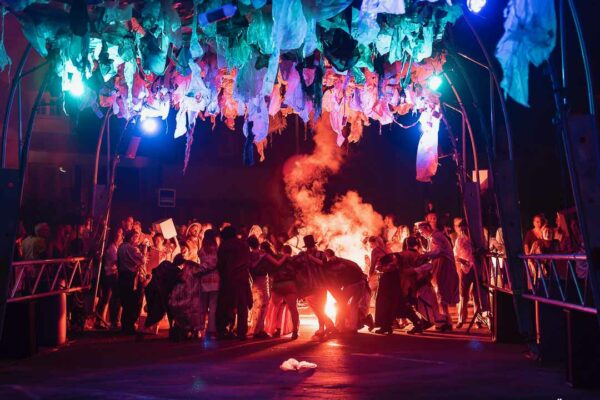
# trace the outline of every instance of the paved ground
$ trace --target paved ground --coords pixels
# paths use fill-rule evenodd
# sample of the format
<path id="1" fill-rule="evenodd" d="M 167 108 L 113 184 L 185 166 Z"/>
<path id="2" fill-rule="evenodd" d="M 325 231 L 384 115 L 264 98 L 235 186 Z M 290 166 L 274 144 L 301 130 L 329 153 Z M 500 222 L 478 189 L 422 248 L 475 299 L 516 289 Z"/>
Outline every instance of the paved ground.
<path id="1" fill-rule="evenodd" d="M 357 399 L 361 398 L 390 399 L 489 399 L 500 398 L 523 399 L 577 399 L 600 398 L 600 393 L 572 390 L 564 381 L 564 375 L 559 371 L 539 367 L 524 358 L 522 346 L 493 344 L 485 336 L 443 335 L 432 333 L 414 337 L 398 333 L 390 337 L 364 333 L 336 338 L 323 343 L 312 342 L 309 338 L 312 327 L 305 326 L 298 341 L 291 341 L 287 338 L 259 341 L 195 342 L 171 343 L 163 336 L 146 338 L 141 343 L 122 336 L 91 334 L 55 351 L 46 351 L 31 359 L 0 363 L 0 399 L 210 399 L 233 398 L 272 399 L 300 398 Z M 290 357 L 317 363 L 319 367 L 311 373 L 281 372 L 278 365 Z"/>

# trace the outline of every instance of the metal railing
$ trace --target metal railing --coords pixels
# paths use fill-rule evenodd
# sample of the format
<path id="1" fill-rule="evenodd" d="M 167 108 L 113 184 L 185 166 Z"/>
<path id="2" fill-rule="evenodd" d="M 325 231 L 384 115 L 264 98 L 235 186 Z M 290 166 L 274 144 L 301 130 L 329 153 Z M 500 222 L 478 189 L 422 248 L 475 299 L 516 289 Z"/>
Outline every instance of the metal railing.
<path id="1" fill-rule="evenodd" d="M 597 313 L 592 300 L 592 295 L 588 280 L 588 265 L 585 254 L 541 254 L 537 255 L 521 255 L 526 278 L 527 289 L 522 297 L 543 303 L 593 314 Z"/>
<path id="2" fill-rule="evenodd" d="M 523 294 L 524 298 L 542 303 L 593 314 L 598 314 L 593 302 L 591 290 L 588 279 L 588 266 L 585 254 L 537 254 L 535 255 L 520 255 L 523 278 L 526 284 Z M 486 256 L 484 273 L 490 289 L 508 293 L 512 293 L 510 274 L 506 258 L 503 254 L 491 253 Z"/>
<path id="3" fill-rule="evenodd" d="M 505 255 L 500 253 L 489 253 L 485 259 L 484 282 L 487 282 L 489 287 L 495 290 L 508 293 L 512 293 L 512 290 L 510 282 L 510 273 Z"/>
<path id="4" fill-rule="evenodd" d="M 8 303 L 15 302 L 33 300 L 58 294 L 76 292 L 90 289 L 94 277 L 92 259 L 81 257 L 13 262 L 9 284 Z"/>

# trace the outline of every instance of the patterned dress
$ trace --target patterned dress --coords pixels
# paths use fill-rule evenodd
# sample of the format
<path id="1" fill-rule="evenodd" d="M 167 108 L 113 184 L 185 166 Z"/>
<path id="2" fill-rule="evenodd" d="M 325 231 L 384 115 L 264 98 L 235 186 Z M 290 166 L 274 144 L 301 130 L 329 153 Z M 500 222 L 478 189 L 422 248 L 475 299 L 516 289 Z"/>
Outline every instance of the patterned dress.
<path id="1" fill-rule="evenodd" d="M 200 311 L 201 307 L 200 287 L 201 285 L 201 275 L 204 270 L 199 264 L 191 261 L 186 261 L 183 266 L 182 272 L 178 281 L 173 289 L 169 299 L 169 305 L 171 309 L 175 323 L 181 329 L 190 331 L 195 330 L 199 330 L 203 328 Z"/>

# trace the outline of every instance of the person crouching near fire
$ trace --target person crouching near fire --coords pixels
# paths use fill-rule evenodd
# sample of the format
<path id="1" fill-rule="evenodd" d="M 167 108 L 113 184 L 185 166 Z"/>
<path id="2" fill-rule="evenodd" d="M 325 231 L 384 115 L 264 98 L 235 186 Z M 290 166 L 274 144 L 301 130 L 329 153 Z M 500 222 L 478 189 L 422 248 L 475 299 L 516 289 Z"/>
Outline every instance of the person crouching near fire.
<path id="1" fill-rule="evenodd" d="M 319 322 L 319 328 L 314 334 L 313 339 L 320 340 L 326 339 L 336 334 L 337 330 L 334 323 L 326 314 L 325 310 L 327 298 L 327 289 L 318 285 L 310 288 L 310 294 L 306 296 L 306 300 L 313 311 Z M 307 266 L 311 264 L 321 266 L 327 261 L 323 251 L 318 250 L 316 241 L 313 235 L 306 235 L 303 239 L 305 249 L 295 257 L 295 261 L 300 264 Z M 312 284 L 314 280 L 307 276 L 308 279 Z M 310 275 L 310 268 L 304 268 Z"/>
<path id="2" fill-rule="evenodd" d="M 358 264 L 350 260 L 336 256 L 333 250 L 327 248 L 324 252 L 327 261 L 323 264 L 325 274 L 327 277 L 327 288 L 336 301 L 338 309 L 336 317 L 336 328 L 342 331 L 355 332 L 367 325 L 371 330 L 374 325 L 373 318 L 369 313 L 369 305 L 371 295 L 366 276 Z"/>
<path id="3" fill-rule="evenodd" d="M 413 325 L 412 329 L 406 333 L 412 334 L 419 333 L 433 325 L 427 321 L 418 316 L 413 305 L 410 301 L 410 295 L 416 291 L 417 275 L 414 269 L 426 261 L 416 250 L 418 243 L 415 238 L 407 238 L 405 241 L 405 251 L 388 254 L 381 258 L 377 266 L 382 275 L 390 278 L 389 282 L 384 286 L 379 286 L 386 288 L 385 298 L 381 300 L 378 298 L 377 305 L 384 304 L 381 309 L 376 309 L 376 324 L 379 324 L 380 328 L 376 333 L 391 334 L 394 320 L 399 317 L 408 319 Z"/>

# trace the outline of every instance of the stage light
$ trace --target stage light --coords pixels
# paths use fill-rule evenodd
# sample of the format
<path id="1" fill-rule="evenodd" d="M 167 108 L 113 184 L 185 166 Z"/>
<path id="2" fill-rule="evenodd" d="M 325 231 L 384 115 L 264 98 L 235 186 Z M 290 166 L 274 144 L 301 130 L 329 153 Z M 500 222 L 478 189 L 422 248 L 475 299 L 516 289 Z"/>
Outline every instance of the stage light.
<path id="1" fill-rule="evenodd" d="M 143 119 L 140 123 L 140 129 L 142 133 L 148 136 L 152 136 L 156 134 L 160 131 L 162 125 L 159 119 L 157 118 L 145 118 L 147 119 Z"/>
<path id="2" fill-rule="evenodd" d="M 69 92 L 71 96 L 76 97 L 82 96 L 85 92 L 85 87 L 82 73 L 74 66 L 70 60 L 65 63 L 62 75 L 62 88 L 63 92 Z"/>
<path id="3" fill-rule="evenodd" d="M 439 75 L 435 74 L 431 76 L 430 76 L 427 81 L 428 88 L 434 91 L 438 90 L 442 83 L 442 79 Z"/>
<path id="4" fill-rule="evenodd" d="M 467 0 L 467 6 L 468 8 L 471 12 L 476 14 L 480 12 L 486 4 L 488 2 L 485 0 Z"/>
<path id="5" fill-rule="evenodd" d="M 72 96 L 77 97 L 79 97 L 83 95 L 85 91 L 85 87 L 83 82 L 82 81 L 80 76 L 79 75 L 79 79 L 73 78 L 70 85 L 69 92 Z"/>

